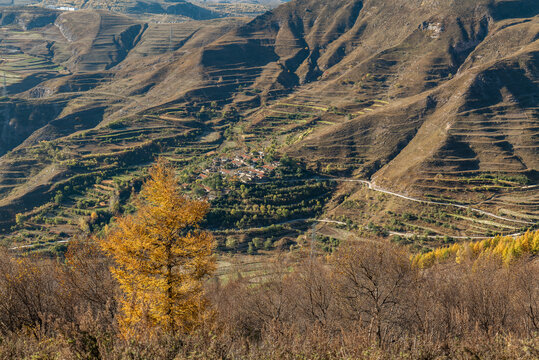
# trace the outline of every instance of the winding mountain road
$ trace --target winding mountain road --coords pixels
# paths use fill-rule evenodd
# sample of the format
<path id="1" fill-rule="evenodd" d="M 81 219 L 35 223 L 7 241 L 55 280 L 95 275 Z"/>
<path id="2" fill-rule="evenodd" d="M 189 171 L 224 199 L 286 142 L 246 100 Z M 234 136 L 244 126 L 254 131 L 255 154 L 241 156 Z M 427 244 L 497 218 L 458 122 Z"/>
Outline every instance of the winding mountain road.
<path id="1" fill-rule="evenodd" d="M 354 182 L 361 183 L 367 185 L 369 189 L 379 192 L 402 198 L 411 201 L 427 204 L 446 206 L 450 206 L 465 209 L 501 220 L 529 225 L 534 225 L 537 223 L 528 221 L 516 219 L 513 219 L 501 216 L 482 210 L 469 206 L 465 205 L 443 202 L 427 200 L 412 197 L 381 188 L 369 181 L 365 180 L 345 178 L 329 178 L 322 180 L 329 181 Z"/>
<path id="2" fill-rule="evenodd" d="M 465 205 L 451 203 L 435 201 L 420 199 L 390 191 L 377 186 L 372 182 L 367 180 L 348 178 L 310 178 L 308 179 L 296 179 L 284 180 L 288 182 L 317 181 L 328 181 L 343 182 L 360 183 L 366 185 L 371 190 L 405 199 L 411 201 L 420 203 L 445 206 L 449 206 L 469 210 L 490 217 L 510 222 L 536 226 L 536 222 L 524 221 L 526 220 L 513 219 L 497 215 L 490 212 Z M 306 219 L 295 219 L 282 222 L 275 225 L 280 225 L 289 224 L 297 222 L 312 221 L 322 223 L 331 223 L 339 225 L 348 225 L 344 222 L 327 219 Z M 490 238 L 491 237 L 467 236 L 450 236 L 455 239 L 471 239 L 478 240 Z M 30 248 L 43 244 L 32 244 L 9 248 L 9 250 L 17 250 L 26 248 Z M 389 231 L 389 235 L 396 235 L 406 237 L 411 237 L 415 235 L 411 233 L 405 233 Z M 441 235 L 429 235 L 428 238 L 439 238 L 444 237 Z M 70 240 L 61 240 L 52 244 L 66 243 Z M 506 235 L 515 237 L 523 234 L 521 233 Z M 539 185 L 530 185 L 523 188 L 531 188 L 536 187 Z"/>

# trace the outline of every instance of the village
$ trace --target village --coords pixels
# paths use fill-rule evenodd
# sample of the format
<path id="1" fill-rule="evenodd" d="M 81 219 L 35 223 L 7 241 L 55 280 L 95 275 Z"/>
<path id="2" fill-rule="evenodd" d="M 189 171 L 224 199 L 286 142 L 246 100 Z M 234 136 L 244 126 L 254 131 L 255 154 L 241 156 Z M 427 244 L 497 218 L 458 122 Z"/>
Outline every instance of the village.
<path id="1" fill-rule="evenodd" d="M 279 166 L 279 162 L 276 161 L 268 162 L 264 152 L 260 151 L 250 155 L 243 153 L 229 157 L 223 156 L 215 158 L 210 166 L 202 171 L 198 176 L 198 179 L 203 180 L 214 174 L 220 174 L 224 177 L 235 179 L 244 183 L 249 183 L 255 181 L 263 181 Z"/>

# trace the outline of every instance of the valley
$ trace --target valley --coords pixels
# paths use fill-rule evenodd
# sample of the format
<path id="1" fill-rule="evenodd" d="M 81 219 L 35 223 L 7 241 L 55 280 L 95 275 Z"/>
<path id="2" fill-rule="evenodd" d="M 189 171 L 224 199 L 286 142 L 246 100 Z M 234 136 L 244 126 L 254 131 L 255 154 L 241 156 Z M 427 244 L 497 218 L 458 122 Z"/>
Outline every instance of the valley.
<path id="1" fill-rule="evenodd" d="M 0 135 L 0 242 L 13 249 L 28 245 L 30 250 L 61 255 L 67 240 L 92 233 L 101 234 L 116 215 L 134 211 L 133 200 L 146 177 L 146 170 L 159 155 L 173 163 L 188 195 L 209 199 L 212 209 L 204 226 L 213 230 L 223 253 L 239 253 L 248 256 L 280 249 L 309 248 L 314 219 L 319 251 L 331 251 L 331 245 L 352 237 L 363 239 L 387 238 L 419 252 L 462 240 L 520 233 L 536 228 L 539 215 L 538 165 L 539 93 L 539 8 L 535 1 L 458 1 L 458 7 L 435 1 L 302 0 L 290 2 L 267 12 L 260 7 L 268 4 L 246 4 L 244 10 L 203 2 L 208 11 L 192 17 L 161 11 L 133 10 L 129 1 L 106 7 L 98 2 L 54 2 L 56 8 L 31 6 L 0 8 L 0 82 L 3 86 Z M 61 11 L 59 7 L 77 7 L 78 11 Z"/>
<path id="2" fill-rule="evenodd" d="M 500 359 L 537 360 L 539 344 L 539 0 L 0 0 L 0 359 Z"/>

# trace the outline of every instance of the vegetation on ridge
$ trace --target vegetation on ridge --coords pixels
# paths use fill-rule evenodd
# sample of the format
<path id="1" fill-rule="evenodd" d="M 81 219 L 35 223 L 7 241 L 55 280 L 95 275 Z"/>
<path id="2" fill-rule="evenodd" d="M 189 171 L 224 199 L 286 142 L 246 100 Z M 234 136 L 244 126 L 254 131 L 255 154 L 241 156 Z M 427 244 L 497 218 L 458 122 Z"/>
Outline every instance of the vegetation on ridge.
<path id="1" fill-rule="evenodd" d="M 427 268 L 437 263 L 450 261 L 453 260 L 459 263 L 463 261 L 477 259 L 483 257 L 493 257 L 500 258 L 506 263 L 517 261 L 523 257 L 536 256 L 539 252 L 539 231 L 528 231 L 524 234 L 516 236 L 498 236 L 480 241 L 463 243 L 456 243 L 450 246 L 438 248 L 426 253 L 421 253 L 414 256 L 413 261 L 414 266 L 421 268 Z"/>

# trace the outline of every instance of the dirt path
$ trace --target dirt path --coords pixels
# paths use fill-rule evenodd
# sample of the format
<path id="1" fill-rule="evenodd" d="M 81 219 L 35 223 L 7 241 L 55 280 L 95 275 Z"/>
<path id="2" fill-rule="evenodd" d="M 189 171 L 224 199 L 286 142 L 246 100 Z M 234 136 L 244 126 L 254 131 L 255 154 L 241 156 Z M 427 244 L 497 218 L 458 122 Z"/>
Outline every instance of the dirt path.
<path id="1" fill-rule="evenodd" d="M 366 185 L 371 190 L 402 198 L 410 201 L 428 204 L 455 207 L 465 209 L 501 220 L 529 225 L 536 225 L 536 222 L 508 218 L 486 211 L 475 208 L 471 206 L 438 201 L 434 201 L 416 198 L 391 191 L 380 187 L 367 180 L 347 178 L 325 178 L 315 177 L 317 178 L 280 180 L 286 182 L 319 181 L 319 182 L 326 181 L 343 182 L 360 183 Z M 527 189 L 536 187 L 539 185 L 530 185 L 530 186 L 523 187 Z"/>
<path id="2" fill-rule="evenodd" d="M 523 220 L 513 219 L 501 216 L 482 210 L 469 206 L 465 205 L 450 203 L 435 201 L 421 199 L 401 194 L 388 190 L 382 188 L 376 185 L 371 182 L 366 180 L 346 178 L 314 178 L 307 180 L 324 181 L 351 182 L 360 183 L 367 185 L 369 189 L 379 192 L 398 197 L 411 201 L 427 204 L 455 207 L 465 209 L 501 220 L 529 225 L 535 225 L 536 222 L 527 221 Z M 530 187 L 534 187 L 534 185 Z M 529 188 L 530 186 L 526 187 Z"/>
<path id="3" fill-rule="evenodd" d="M 525 220 L 512 219 L 501 216 L 482 210 L 469 206 L 457 204 L 434 201 L 421 199 L 408 196 L 384 189 L 375 185 L 371 182 L 366 180 L 346 178 L 312 178 L 308 179 L 299 179 L 285 180 L 286 182 L 315 181 L 326 181 L 347 182 L 360 183 L 366 185 L 371 190 L 402 198 L 411 201 L 427 204 L 456 207 L 468 210 L 498 219 L 510 222 L 513 222 L 530 225 L 536 225 L 536 222 L 524 221 Z M 281 225 L 290 224 L 298 222 L 305 222 L 310 221 L 322 223 L 330 223 L 340 225 L 347 225 L 346 223 L 339 221 L 324 219 L 293 219 L 273 225 Z M 492 237 L 468 236 L 451 236 L 451 238 L 458 239 L 464 239 L 481 240 L 490 238 Z M 396 235 L 406 237 L 411 237 L 418 234 L 389 231 L 389 235 Z M 32 245 L 27 245 L 10 248 L 10 250 L 15 250 L 34 247 L 43 244 L 30 244 Z M 428 238 L 438 239 L 444 237 L 444 235 L 429 235 Z M 521 233 L 516 233 L 514 234 L 504 235 L 515 237 L 523 234 Z M 70 240 L 63 240 L 50 244 L 65 243 Z M 531 186 L 527 186 L 527 188 L 534 187 L 537 185 L 533 185 Z"/>

